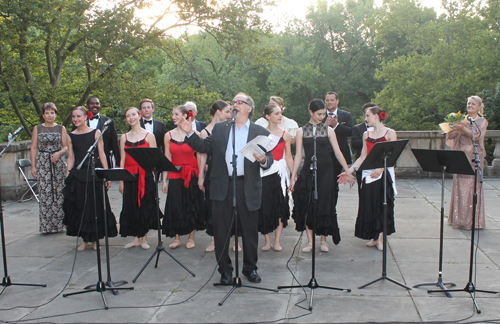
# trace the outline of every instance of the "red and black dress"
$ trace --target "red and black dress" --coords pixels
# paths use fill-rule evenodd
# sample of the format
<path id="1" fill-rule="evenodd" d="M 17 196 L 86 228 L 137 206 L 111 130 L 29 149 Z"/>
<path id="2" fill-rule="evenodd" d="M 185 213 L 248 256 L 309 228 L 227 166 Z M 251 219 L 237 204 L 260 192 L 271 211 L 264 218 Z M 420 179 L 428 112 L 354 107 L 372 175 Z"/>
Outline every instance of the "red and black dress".
<path id="1" fill-rule="evenodd" d="M 165 207 L 162 229 L 163 233 L 168 237 L 175 237 L 175 235 L 186 235 L 190 233 L 194 230 L 204 230 L 206 226 L 202 211 L 203 197 L 203 193 L 198 186 L 198 178 L 199 172 L 197 160 L 194 154 L 194 151 L 188 144 L 174 140 L 169 131 L 170 141 L 169 149 L 172 159 L 172 163 L 176 166 L 182 166 L 181 170 L 177 172 L 169 172 L 168 191 Z"/>
<path id="2" fill-rule="evenodd" d="M 279 225 L 279 219 L 286 228 L 290 214 L 288 191 L 289 180 L 286 168 L 286 163 L 284 158 L 285 148 L 284 131 L 275 147 L 271 150 L 274 160 L 273 164 L 268 170 L 261 170 L 262 184 L 262 197 L 261 208 L 259 211 L 259 233 L 266 234 L 273 232 Z"/>
<path id="3" fill-rule="evenodd" d="M 380 177 L 376 179 L 369 178 L 372 170 L 363 170 L 361 188 L 359 194 L 359 201 L 358 214 L 355 226 L 355 236 L 362 239 L 371 239 L 376 240 L 379 238 L 379 234 L 383 232 L 383 209 L 384 195 L 383 180 L 384 174 L 382 173 Z M 394 175 L 393 168 L 388 168 L 387 185 L 387 236 L 395 232 L 394 215 L 394 203 L 395 191 L 393 186 L 394 180 Z M 387 131 L 382 137 L 376 139 L 370 138 L 369 130 L 366 141 L 367 149 L 367 155 L 376 143 L 386 142 Z"/>
<path id="4" fill-rule="evenodd" d="M 124 168 L 129 171 L 132 175 L 135 175 L 137 180 L 133 181 L 124 181 L 122 210 L 120 216 L 120 235 L 123 237 L 129 236 L 142 237 L 151 229 L 158 229 L 157 220 L 155 209 L 157 206 L 155 200 L 156 191 L 154 178 L 152 172 L 146 172 L 126 151 L 125 156 L 125 163 Z M 135 142 L 129 142 L 125 133 L 125 148 L 130 148 L 151 147 L 146 140 L 147 134 L 142 140 Z M 160 217 L 164 215 L 158 210 Z"/>

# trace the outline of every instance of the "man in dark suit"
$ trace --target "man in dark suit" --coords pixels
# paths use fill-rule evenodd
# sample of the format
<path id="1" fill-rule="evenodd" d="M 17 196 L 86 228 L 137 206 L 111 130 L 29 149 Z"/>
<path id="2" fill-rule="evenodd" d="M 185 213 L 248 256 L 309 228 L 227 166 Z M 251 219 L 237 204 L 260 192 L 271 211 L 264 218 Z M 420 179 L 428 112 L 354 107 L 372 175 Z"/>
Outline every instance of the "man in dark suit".
<path id="1" fill-rule="evenodd" d="M 98 98 L 94 96 L 87 98 L 87 109 L 93 113 L 93 117 L 87 121 L 89 127 L 102 131 L 105 123 L 110 120 L 107 131 L 103 135 L 102 137 L 104 145 L 104 149 L 108 162 L 108 167 L 110 168 L 116 165 L 120 165 L 120 151 L 118 141 L 117 133 L 114 121 L 110 118 L 107 117 L 100 114 L 100 102 Z M 112 154 L 115 160 L 116 164 L 113 164 Z"/>
<path id="2" fill-rule="evenodd" d="M 140 126 L 150 132 L 155 136 L 157 147 L 161 149 L 162 152 L 164 152 L 164 138 L 166 131 L 166 127 L 164 123 L 160 121 L 153 118 L 154 104 L 152 100 L 145 98 L 140 103 L 140 110 L 142 117 L 140 120 Z"/>
<path id="3" fill-rule="evenodd" d="M 195 129 L 199 132 L 201 132 L 207 125 L 207 123 L 205 122 L 200 121 L 196 120 L 197 113 L 198 113 L 196 104 L 193 102 L 189 101 L 185 103 L 185 105 L 186 107 L 193 112 L 194 118 L 192 123 L 193 125 L 193 129 Z"/>
<path id="4" fill-rule="evenodd" d="M 360 156 L 363 146 L 363 133 L 369 130 L 365 121 L 354 126 L 352 130 L 351 147 L 356 150 L 356 154 L 355 159 L 357 160 Z M 370 102 L 363 105 L 362 109 L 363 111 L 363 117 L 364 117 L 368 108 L 376 106 L 376 104 Z M 358 187 L 358 193 L 361 185 L 361 172 L 356 172 L 356 175 Z"/>
<path id="5" fill-rule="evenodd" d="M 340 149 L 348 165 L 352 163 L 351 153 L 348 142 L 348 137 L 350 137 L 352 132 L 352 128 L 354 124 L 352 115 L 349 112 L 338 109 L 339 99 L 337 93 L 331 91 L 326 94 L 325 103 L 327 110 L 327 114 L 323 122 L 334 129 Z M 330 148 L 330 155 L 333 163 L 334 179 L 334 183 L 332 184 L 334 187 L 334 206 L 336 207 L 338 196 L 339 187 L 337 182 L 338 176 L 342 171 L 342 167 L 336 158 L 332 148 Z"/>
<path id="6" fill-rule="evenodd" d="M 272 164 L 273 160 L 272 153 L 268 152 L 260 157 L 254 154 L 256 161 L 252 163 L 238 151 L 249 141 L 260 135 L 269 136 L 269 131 L 251 122 L 254 109 L 254 104 L 252 98 L 240 92 L 232 101 L 233 109 L 237 110 L 235 121 L 235 142 L 237 158 L 236 193 L 236 199 L 238 219 L 238 229 L 241 229 L 243 244 L 243 274 L 252 282 L 261 282 L 261 278 L 257 272 L 258 224 L 259 210 L 261 206 L 262 184 L 260 169 L 268 169 Z M 212 169 L 210 181 L 210 197 L 212 201 L 213 221 L 216 259 L 219 260 L 219 270 L 222 284 L 232 284 L 232 266 L 228 251 L 233 221 L 232 201 L 233 191 L 232 186 L 233 178 L 232 153 L 232 123 L 228 121 L 219 122 L 214 126 L 212 135 L 205 139 L 200 138 L 193 130 L 191 121 L 183 120 L 177 125 L 188 134 L 184 141 L 198 152 L 212 154 Z"/>

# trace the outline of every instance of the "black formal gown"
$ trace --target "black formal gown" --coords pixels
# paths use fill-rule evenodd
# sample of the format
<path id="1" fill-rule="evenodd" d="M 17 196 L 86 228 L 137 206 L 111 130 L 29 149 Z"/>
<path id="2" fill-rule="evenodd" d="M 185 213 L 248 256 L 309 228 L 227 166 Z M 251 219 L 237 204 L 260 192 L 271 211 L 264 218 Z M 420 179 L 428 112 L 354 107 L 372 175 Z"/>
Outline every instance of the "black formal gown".
<path id="1" fill-rule="evenodd" d="M 64 215 L 63 224 L 67 226 L 67 230 L 66 234 L 69 236 L 79 236 L 86 242 L 95 242 L 97 238 L 102 239 L 105 233 L 104 220 L 103 188 L 101 182 L 96 181 L 95 186 L 92 181 L 92 178 L 89 166 L 91 159 L 87 159 L 80 170 L 89 170 L 87 174 L 89 182 L 81 182 L 75 176 L 70 173 L 65 181 L 65 187 L 63 191 L 64 199 L 63 205 Z M 95 141 L 95 129 L 90 132 L 83 134 L 78 134 L 68 133 L 72 142 L 75 160 L 73 170 L 80 164 L 89 149 Z M 112 212 L 106 190 L 106 214 L 108 229 L 108 236 L 113 237 L 117 236 L 116 218 Z M 103 167 L 98 157 L 96 149 L 95 164 L 96 168 Z M 96 238 L 95 218 L 96 212 L 97 210 L 98 229 L 98 233 Z"/>
<path id="2" fill-rule="evenodd" d="M 335 181 L 333 173 L 332 161 L 329 152 L 330 142 L 328 138 L 328 126 L 322 123 L 317 125 L 316 133 L 318 188 L 318 203 L 316 219 L 316 235 L 331 235 L 335 244 L 339 243 L 341 239 L 337 219 L 334 196 L 335 195 L 333 183 Z M 313 200 L 314 182 L 312 171 L 310 167 L 311 163 L 311 159 L 314 153 L 313 125 L 309 123 L 303 127 L 303 145 L 305 152 L 304 166 L 303 166 L 295 186 L 293 194 L 294 204 L 292 217 L 296 224 L 296 231 L 304 231 L 306 224 L 309 229 L 313 229 Z"/>

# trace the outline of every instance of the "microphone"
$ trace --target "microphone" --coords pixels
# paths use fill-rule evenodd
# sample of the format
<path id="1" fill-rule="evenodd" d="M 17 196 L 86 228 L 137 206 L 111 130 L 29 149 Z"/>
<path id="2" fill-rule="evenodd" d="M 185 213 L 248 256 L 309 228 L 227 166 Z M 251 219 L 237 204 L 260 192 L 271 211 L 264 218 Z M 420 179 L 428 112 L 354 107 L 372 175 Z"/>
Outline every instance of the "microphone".
<path id="1" fill-rule="evenodd" d="M 24 128 L 24 126 L 20 126 L 12 135 L 13 137 L 18 135 Z"/>
<path id="2" fill-rule="evenodd" d="M 112 121 L 113 120 L 109 119 L 104 123 L 104 126 L 108 126 Z"/>
<path id="3" fill-rule="evenodd" d="M 237 109 L 233 109 L 232 114 L 232 119 L 234 120 L 238 112 L 238 110 Z"/>
<path id="4" fill-rule="evenodd" d="M 315 125 L 313 125 L 313 137 L 316 137 L 316 130 L 317 126 Z"/>
<path id="5" fill-rule="evenodd" d="M 472 123 L 473 121 L 472 117 L 468 116 L 467 119 L 468 121 Z"/>

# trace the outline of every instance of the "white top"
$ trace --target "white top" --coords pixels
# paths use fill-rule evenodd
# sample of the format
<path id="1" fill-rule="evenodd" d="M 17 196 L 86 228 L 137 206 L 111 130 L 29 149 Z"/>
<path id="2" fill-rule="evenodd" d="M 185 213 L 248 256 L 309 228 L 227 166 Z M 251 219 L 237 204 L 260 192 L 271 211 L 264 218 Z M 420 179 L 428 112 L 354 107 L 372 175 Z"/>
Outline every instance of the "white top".
<path id="1" fill-rule="evenodd" d="M 282 120 L 280 124 L 278 124 L 279 127 L 286 130 L 288 132 L 289 132 L 292 138 L 295 138 L 296 132 L 298 128 L 299 128 L 297 123 L 292 119 L 283 116 Z M 268 121 L 263 117 L 261 117 L 254 123 L 265 128 L 267 128 L 268 124 Z"/>

